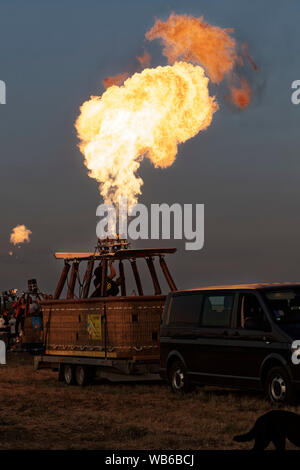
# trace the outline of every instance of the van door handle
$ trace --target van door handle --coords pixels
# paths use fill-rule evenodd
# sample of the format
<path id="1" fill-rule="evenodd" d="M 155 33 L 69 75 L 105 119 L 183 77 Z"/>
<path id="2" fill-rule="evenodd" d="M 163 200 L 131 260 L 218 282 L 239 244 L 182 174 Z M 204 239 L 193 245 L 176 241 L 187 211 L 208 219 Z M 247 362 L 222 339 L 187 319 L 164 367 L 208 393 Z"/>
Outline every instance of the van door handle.
<path id="1" fill-rule="evenodd" d="M 263 338 L 263 340 L 266 344 L 270 344 L 272 342 L 272 338 L 267 336 L 263 336 L 262 340 Z"/>

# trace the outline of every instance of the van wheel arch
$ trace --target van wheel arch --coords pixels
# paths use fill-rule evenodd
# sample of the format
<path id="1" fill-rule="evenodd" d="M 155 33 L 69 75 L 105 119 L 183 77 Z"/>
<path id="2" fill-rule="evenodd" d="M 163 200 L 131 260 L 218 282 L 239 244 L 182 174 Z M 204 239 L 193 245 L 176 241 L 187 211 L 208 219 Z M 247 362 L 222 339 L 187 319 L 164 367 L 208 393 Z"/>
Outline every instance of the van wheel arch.
<path id="1" fill-rule="evenodd" d="M 270 370 L 275 367 L 283 367 L 287 372 L 290 377 L 291 380 L 292 378 L 291 373 L 289 368 L 286 362 L 281 356 L 277 355 L 276 356 L 272 356 L 268 358 L 266 358 L 261 367 L 260 373 L 261 383 L 262 387 L 264 388 L 266 382 L 267 376 Z"/>
<path id="2" fill-rule="evenodd" d="M 167 363 L 166 370 L 168 379 L 170 376 L 170 372 L 173 364 L 177 361 L 178 361 L 182 362 L 185 367 L 186 367 L 185 361 L 184 360 L 180 354 L 176 354 L 177 353 L 170 355 L 170 356 L 167 361 Z"/>

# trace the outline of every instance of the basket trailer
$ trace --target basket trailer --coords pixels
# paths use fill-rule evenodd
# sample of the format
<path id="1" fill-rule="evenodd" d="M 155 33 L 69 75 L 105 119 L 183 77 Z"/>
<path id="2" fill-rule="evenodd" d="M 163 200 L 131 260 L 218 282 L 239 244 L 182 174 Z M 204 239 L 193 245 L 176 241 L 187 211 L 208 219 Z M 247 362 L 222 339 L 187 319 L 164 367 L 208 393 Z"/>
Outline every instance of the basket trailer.
<path id="1" fill-rule="evenodd" d="M 131 381 L 153 381 L 161 380 L 159 373 L 159 364 L 147 361 L 137 360 L 112 359 L 84 357 L 56 356 L 54 355 L 42 355 L 38 356 L 34 356 L 34 369 L 37 370 L 45 368 L 50 368 L 54 371 L 58 371 L 58 380 L 70 385 L 76 384 L 82 386 L 92 382 L 97 377 L 103 379 L 107 379 L 111 381 L 118 381 L 122 380 Z"/>
<path id="2" fill-rule="evenodd" d="M 44 354 L 35 356 L 34 365 L 36 370 L 46 367 L 58 370 L 59 380 L 63 380 L 68 384 L 84 385 L 96 376 L 116 378 L 120 374 L 124 377 L 139 377 L 144 379 L 159 373 L 159 332 L 166 296 L 162 291 L 154 263 L 158 260 L 169 290 L 176 290 L 176 286 L 165 261 L 165 255 L 176 252 L 176 248 L 140 249 L 129 249 L 126 240 L 108 240 L 98 242 L 95 252 L 79 253 L 55 253 L 55 258 L 64 260 L 63 270 L 53 297 L 42 302 Z M 121 296 L 108 296 L 106 291 L 109 280 L 108 273 L 108 265 L 111 260 L 118 261 L 119 280 Z M 145 295 L 136 259 L 144 259 L 149 270 L 153 285 L 154 295 Z M 138 295 L 127 295 L 125 273 L 123 262 L 129 262 L 135 281 Z M 91 282 L 95 265 L 98 261 L 101 274 L 101 288 L 96 297 L 94 292 L 89 296 Z M 80 262 L 87 262 L 83 283 L 80 282 L 79 267 Z M 60 298 L 65 286 L 67 286 L 65 299 Z M 70 278 L 67 276 L 71 268 Z"/>

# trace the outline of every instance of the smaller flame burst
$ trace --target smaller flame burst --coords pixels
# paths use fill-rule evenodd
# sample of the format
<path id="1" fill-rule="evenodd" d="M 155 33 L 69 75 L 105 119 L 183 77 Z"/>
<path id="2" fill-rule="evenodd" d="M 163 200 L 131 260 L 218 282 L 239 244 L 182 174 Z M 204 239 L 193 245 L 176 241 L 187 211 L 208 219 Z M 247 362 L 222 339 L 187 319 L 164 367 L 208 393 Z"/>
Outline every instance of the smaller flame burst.
<path id="1" fill-rule="evenodd" d="M 13 228 L 11 233 L 10 236 L 10 243 L 14 245 L 15 246 L 21 244 L 25 242 L 30 242 L 30 235 L 33 233 L 24 225 L 17 225 L 17 226 Z M 9 253 L 11 257 L 12 253 L 13 254 L 11 250 Z"/>

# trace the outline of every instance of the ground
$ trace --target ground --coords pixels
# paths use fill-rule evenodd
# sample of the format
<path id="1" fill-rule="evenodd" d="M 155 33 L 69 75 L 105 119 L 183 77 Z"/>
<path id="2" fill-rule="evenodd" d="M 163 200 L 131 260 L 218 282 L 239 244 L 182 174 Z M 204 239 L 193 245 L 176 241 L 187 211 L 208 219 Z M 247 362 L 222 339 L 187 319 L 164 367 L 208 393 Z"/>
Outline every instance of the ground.
<path id="1" fill-rule="evenodd" d="M 0 402 L 0 449 L 146 449 L 165 450 L 196 449 L 208 450 L 249 449 L 253 443 L 238 443 L 231 441 L 234 435 L 246 432 L 252 425 L 257 417 L 272 408 L 260 393 L 249 393 L 208 388 L 198 388 L 193 393 L 182 398 L 176 397 L 165 383 L 111 383 L 99 381 L 87 387 L 69 386 L 57 381 L 57 373 L 47 370 L 33 371 L 33 356 L 15 352 L 8 354 L 7 366 L 0 366 L 1 397 Z M 297 408 L 290 406 L 290 410 L 297 412 Z M 287 449 L 295 449 L 289 443 Z"/>

